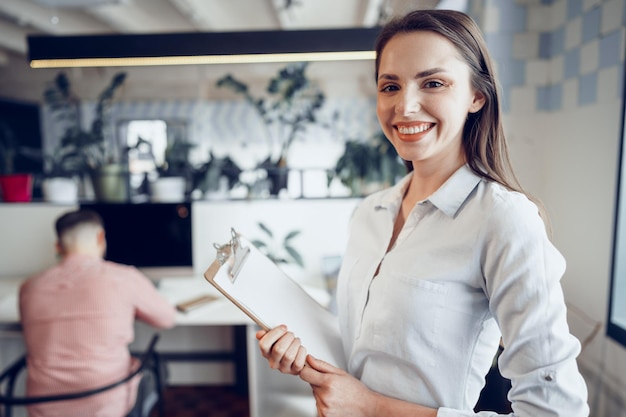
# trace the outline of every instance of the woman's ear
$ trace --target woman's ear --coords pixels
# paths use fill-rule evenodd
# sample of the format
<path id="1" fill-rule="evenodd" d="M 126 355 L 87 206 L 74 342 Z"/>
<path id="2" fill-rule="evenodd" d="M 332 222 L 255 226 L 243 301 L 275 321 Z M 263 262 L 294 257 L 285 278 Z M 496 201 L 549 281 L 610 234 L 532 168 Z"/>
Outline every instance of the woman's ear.
<path id="1" fill-rule="evenodd" d="M 474 95 L 473 100 L 468 110 L 469 113 L 475 113 L 482 109 L 486 101 L 486 99 L 483 93 L 479 91 L 475 91 Z"/>

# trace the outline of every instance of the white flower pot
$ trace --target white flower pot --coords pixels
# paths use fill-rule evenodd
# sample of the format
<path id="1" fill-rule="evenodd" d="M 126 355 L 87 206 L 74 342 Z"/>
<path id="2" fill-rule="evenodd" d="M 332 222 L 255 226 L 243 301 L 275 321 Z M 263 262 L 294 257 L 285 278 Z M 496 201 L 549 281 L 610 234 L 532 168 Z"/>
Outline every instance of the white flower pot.
<path id="1" fill-rule="evenodd" d="M 78 201 L 78 183 L 74 178 L 56 177 L 44 179 L 42 183 L 42 191 L 45 201 L 56 203 L 74 203 Z"/>
<path id="2" fill-rule="evenodd" d="M 152 181 L 150 184 L 151 199 L 155 202 L 179 202 L 185 200 L 186 180 L 184 177 L 161 177 Z"/>

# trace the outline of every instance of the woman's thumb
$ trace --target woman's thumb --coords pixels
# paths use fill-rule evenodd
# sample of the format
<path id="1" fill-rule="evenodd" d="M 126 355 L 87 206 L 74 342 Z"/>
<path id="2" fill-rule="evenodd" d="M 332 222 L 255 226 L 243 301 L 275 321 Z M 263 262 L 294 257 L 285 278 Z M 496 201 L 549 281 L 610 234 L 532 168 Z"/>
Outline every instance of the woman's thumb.
<path id="1" fill-rule="evenodd" d="M 316 358 L 309 354 L 307 357 L 307 364 L 319 372 L 328 373 L 332 373 L 336 372 L 337 368 L 327 362 Z"/>

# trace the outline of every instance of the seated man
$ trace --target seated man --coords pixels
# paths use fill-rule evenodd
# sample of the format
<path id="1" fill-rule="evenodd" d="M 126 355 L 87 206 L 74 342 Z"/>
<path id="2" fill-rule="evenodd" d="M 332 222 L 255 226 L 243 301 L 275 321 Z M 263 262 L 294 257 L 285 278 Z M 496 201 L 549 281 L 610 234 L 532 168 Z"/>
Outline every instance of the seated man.
<path id="1" fill-rule="evenodd" d="M 56 220 L 57 250 L 61 258 L 59 264 L 28 279 L 20 287 L 19 306 L 27 354 L 28 373 L 27 393 L 30 397 L 86 390 L 107 384 L 122 378 L 132 370 L 135 362 L 127 348 L 134 338 L 134 320 L 138 319 L 158 328 L 168 328 L 174 325 L 175 309 L 159 294 L 150 280 L 133 267 L 103 260 L 106 244 L 103 222 L 98 214 L 89 210 L 79 210 L 64 214 Z M 101 394 L 84 399 L 29 406 L 29 417 L 45 416 L 123 417 L 134 405 L 139 377 L 128 383 Z"/>

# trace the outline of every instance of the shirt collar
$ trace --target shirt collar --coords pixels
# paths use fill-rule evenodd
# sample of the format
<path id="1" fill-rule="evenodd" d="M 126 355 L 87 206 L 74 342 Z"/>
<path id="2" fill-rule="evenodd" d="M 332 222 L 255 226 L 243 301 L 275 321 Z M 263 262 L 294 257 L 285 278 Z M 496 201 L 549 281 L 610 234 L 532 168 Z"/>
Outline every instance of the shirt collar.
<path id="1" fill-rule="evenodd" d="M 452 175 L 443 185 L 430 196 L 427 200 L 449 217 L 453 218 L 476 186 L 482 179 L 472 171 L 466 163 L 456 171 Z M 385 192 L 381 194 L 379 202 L 375 206 L 376 209 L 386 209 L 392 211 L 396 210 L 401 203 L 402 198 L 413 174 L 409 173 L 396 184 Z"/>
<path id="2" fill-rule="evenodd" d="M 99 262 L 103 261 L 103 258 L 97 255 L 92 254 L 80 253 L 71 253 L 66 255 L 62 259 L 62 263 L 78 263 L 95 262 Z"/>
<path id="3" fill-rule="evenodd" d="M 428 198 L 430 202 L 449 217 L 454 218 L 461 206 L 466 200 L 481 180 L 481 178 L 472 171 L 466 163 L 461 167 L 436 191 Z"/>
<path id="4" fill-rule="evenodd" d="M 374 205 L 375 210 L 379 210 L 383 209 L 392 212 L 396 212 L 400 206 L 401 202 L 409 183 L 412 173 L 408 173 L 406 176 L 401 179 L 394 185 L 380 194 L 378 203 Z"/>

